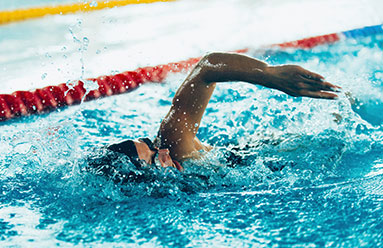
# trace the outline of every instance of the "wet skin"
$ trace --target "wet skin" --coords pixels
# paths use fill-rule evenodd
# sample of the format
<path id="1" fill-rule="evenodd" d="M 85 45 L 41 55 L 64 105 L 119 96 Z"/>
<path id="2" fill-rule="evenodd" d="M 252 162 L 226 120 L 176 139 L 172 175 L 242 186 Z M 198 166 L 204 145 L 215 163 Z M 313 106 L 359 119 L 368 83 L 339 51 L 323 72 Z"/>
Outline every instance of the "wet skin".
<path id="1" fill-rule="evenodd" d="M 164 147 L 169 149 L 171 158 L 180 161 L 190 158 L 198 158 L 200 150 L 211 150 L 210 146 L 202 144 L 196 136 L 203 115 L 217 83 L 239 81 L 262 86 L 269 88 L 276 89 L 294 97 L 306 97 L 324 99 L 337 99 L 336 93 L 342 88 L 325 81 L 321 75 L 311 72 L 299 66 L 293 65 L 270 66 L 263 62 L 247 56 L 233 53 L 210 53 L 202 58 L 200 61 L 189 74 L 177 91 L 173 99 L 171 108 L 161 123 L 158 134 L 154 142 L 159 147 Z M 174 166 L 170 162 L 165 166 Z"/>

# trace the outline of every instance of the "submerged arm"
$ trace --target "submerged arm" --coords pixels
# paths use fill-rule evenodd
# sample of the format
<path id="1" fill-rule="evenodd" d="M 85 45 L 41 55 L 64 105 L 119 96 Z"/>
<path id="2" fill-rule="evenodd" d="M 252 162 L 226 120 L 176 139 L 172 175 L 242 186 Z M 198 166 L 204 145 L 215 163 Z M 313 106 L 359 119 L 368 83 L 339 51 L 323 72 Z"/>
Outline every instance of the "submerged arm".
<path id="1" fill-rule="evenodd" d="M 217 82 L 238 81 L 246 82 L 280 90 L 292 96 L 303 96 L 315 98 L 334 99 L 338 96 L 332 92 L 337 91 L 339 87 L 323 81 L 323 77 L 317 74 L 294 65 L 274 66 L 270 66 L 263 62 L 244 55 L 229 53 L 211 53 L 202 58 L 185 80 L 176 93 L 170 110 L 162 122 L 160 127 L 158 139 L 160 146 L 169 148 L 172 157 L 176 159 L 182 159 L 188 157 L 193 152 L 201 149 L 201 145 L 195 137 L 199 127 L 200 122 Z"/>

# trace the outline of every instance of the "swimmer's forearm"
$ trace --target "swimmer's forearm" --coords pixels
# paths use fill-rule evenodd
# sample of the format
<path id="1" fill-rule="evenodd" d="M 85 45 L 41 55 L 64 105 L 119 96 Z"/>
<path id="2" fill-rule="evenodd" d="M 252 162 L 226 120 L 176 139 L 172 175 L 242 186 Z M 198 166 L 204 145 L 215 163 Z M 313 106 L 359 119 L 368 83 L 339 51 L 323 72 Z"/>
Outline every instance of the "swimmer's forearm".
<path id="1" fill-rule="evenodd" d="M 299 66 L 293 65 L 271 66 L 261 61 L 244 55 L 227 53 L 211 53 L 202 59 L 196 68 L 200 67 L 200 75 L 201 81 L 208 85 L 215 82 L 238 81 L 242 81 L 267 87 L 279 90 L 293 96 L 303 96 L 315 98 L 332 99 L 338 98 L 333 92 L 339 92 L 340 87 L 324 81 L 324 78 L 320 75 L 307 70 Z"/>
<path id="2" fill-rule="evenodd" d="M 201 76 L 206 84 L 217 82 L 239 81 L 248 82 L 254 84 L 266 85 L 269 65 L 259 60 L 250 57 L 245 55 L 230 53 L 211 53 L 202 58 L 199 64 L 197 65 L 201 67 Z"/>

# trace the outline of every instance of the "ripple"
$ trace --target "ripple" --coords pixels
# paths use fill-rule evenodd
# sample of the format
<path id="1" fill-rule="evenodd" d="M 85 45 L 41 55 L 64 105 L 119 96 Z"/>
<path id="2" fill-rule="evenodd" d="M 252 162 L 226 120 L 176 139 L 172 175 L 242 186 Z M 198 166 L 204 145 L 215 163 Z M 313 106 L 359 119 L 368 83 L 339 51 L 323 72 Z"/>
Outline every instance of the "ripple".
<path id="1" fill-rule="evenodd" d="M 376 36 L 373 40 L 361 38 L 357 43 L 346 41 L 330 46 L 323 46 L 310 50 L 268 50 L 264 56 L 271 64 L 296 63 L 326 75 L 332 81 L 351 91 L 354 101 L 343 94 L 338 101 L 325 101 L 290 97 L 272 90 L 235 83 L 218 85 L 201 124 L 199 139 L 216 146 L 199 161 L 190 160 L 184 164 L 185 172 L 154 167 L 136 168 L 131 166 L 125 157 L 118 157 L 104 165 L 123 168 L 119 176 L 125 176 L 124 183 L 116 183 L 116 178 L 97 175 L 86 169 L 90 159 L 97 160 L 102 154 L 101 146 L 127 138 L 154 137 L 161 121 L 171 105 L 171 99 L 185 74 L 179 74 L 169 78 L 167 84 L 142 86 L 131 93 L 86 103 L 46 115 L 27 117 L 2 126 L 0 133 L 0 217 L 0 235 L 10 243 L 20 240 L 21 244 L 74 245 L 84 246 L 125 245 L 190 247 L 249 246 L 360 246 L 368 244 L 378 245 L 383 242 L 382 227 L 382 161 L 383 135 L 380 117 L 381 85 L 373 82 L 381 80 L 381 52 L 382 36 Z"/>

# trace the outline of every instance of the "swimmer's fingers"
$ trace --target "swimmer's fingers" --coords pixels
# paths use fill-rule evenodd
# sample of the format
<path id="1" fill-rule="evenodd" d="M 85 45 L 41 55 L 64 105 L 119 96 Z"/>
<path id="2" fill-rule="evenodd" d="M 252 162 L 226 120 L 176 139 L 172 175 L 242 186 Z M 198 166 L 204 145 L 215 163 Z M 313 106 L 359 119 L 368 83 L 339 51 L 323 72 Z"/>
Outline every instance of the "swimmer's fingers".
<path id="1" fill-rule="evenodd" d="M 303 80 L 299 84 L 302 88 L 314 90 L 320 90 L 327 91 L 340 92 L 341 88 L 341 87 L 335 85 L 328 82 L 322 81 L 318 81 L 309 79 L 305 79 L 302 77 Z"/>
<path id="2" fill-rule="evenodd" d="M 335 94 L 330 92 L 322 91 L 316 91 L 302 90 L 299 92 L 301 96 L 314 98 L 327 99 L 336 99 L 339 97 Z"/>
<path id="3" fill-rule="evenodd" d="M 312 80 L 319 81 L 324 81 L 324 77 L 319 74 L 309 71 L 305 69 L 301 68 L 302 71 L 301 76 L 301 77 Z"/>
<path id="4" fill-rule="evenodd" d="M 340 92 L 341 88 L 341 87 L 338 86 L 325 81 L 324 77 L 319 74 L 312 72 L 300 67 L 300 71 L 299 76 L 304 81 L 311 84 L 316 86 L 320 89 L 322 90 L 329 91 Z"/>
<path id="5" fill-rule="evenodd" d="M 320 84 L 327 88 L 328 91 L 341 92 L 342 88 L 339 86 L 332 84 L 328 82 L 322 82 L 322 84 Z"/>
<path id="6" fill-rule="evenodd" d="M 291 65 L 286 65 L 282 66 L 272 66 L 267 68 L 267 74 L 271 76 L 269 80 L 269 83 L 264 86 L 274 88 L 296 97 L 303 96 L 315 98 L 330 99 L 336 99 L 337 95 L 331 92 L 338 92 L 340 89 L 340 87 L 324 81 L 324 77 L 318 74 L 309 71 L 299 66 Z"/>

